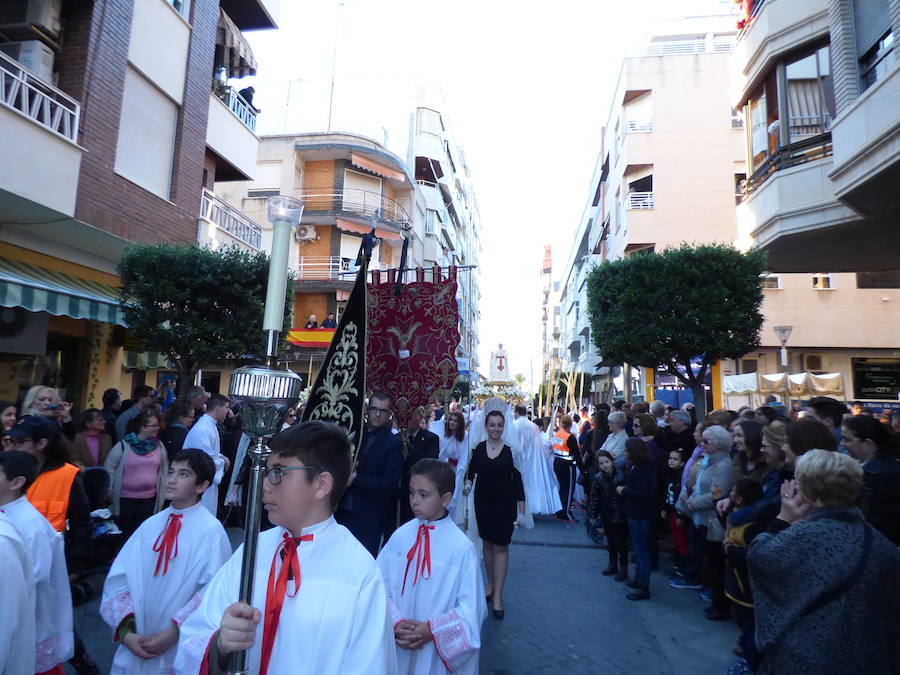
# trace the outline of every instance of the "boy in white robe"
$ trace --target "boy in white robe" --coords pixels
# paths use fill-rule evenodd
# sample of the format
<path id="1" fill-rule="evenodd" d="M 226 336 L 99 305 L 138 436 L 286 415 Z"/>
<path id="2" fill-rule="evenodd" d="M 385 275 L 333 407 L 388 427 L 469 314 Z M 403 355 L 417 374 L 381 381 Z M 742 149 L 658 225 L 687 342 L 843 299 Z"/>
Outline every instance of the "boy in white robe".
<path id="1" fill-rule="evenodd" d="M 3 592 L 3 610 L 0 614 L 0 675 L 18 675 L 34 673 L 35 615 L 35 597 L 30 556 L 21 537 L 13 524 L 4 514 L 0 514 L 0 576 Z M 0 482 L 5 481 L 1 476 Z"/>
<path id="2" fill-rule="evenodd" d="M 73 657 L 74 643 L 72 603 L 63 540 L 46 518 L 29 503 L 25 493 L 38 475 L 38 460 L 29 453 L 18 451 L 0 452 L 0 510 L 16 527 L 30 556 L 35 597 L 34 626 L 34 673 L 62 673 L 61 665 Z"/>
<path id="3" fill-rule="evenodd" d="M 371 555 L 346 528 L 338 524 L 332 515 L 352 473 L 348 435 L 337 425 L 320 421 L 308 421 L 280 433 L 272 440 L 263 489 L 263 505 L 275 527 L 259 534 L 251 605 L 238 601 L 243 550 L 241 546 L 206 588 L 200 607 L 182 627 L 176 669 L 180 675 L 226 672 L 232 653 L 247 649 L 248 672 L 259 675 L 395 674 L 396 662 L 391 623 L 384 581 Z"/>
<path id="4" fill-rule="evenodd" d="M 171 505 L 145 521 L 128 540 L 116 558 L 105 581 L 100 614 L 113 631 L 113 641 L 120 643 L 112 662 L 111 675 L 168 675 L 173 672 L 180 626 L 199 604 L 201 591 L 230 556 L 231 547 L 222 525 L 201 503 L 201 496 L 211 485 L 215 472 L 213 460 L 201 450 L 189 449 L 178 453 L 169 465 L 165 494 Z"/>
<path id="5" fill-rule="evenodd" d="M 455 474 L 449 464 L 433 459 L 422 459 L 411 468 L 409 499 L 415 517 L 396 530 L 378 556 L 377 561 L 387 584 L 393 617 L 399 674 L 438 675 L 446 673 L 478 673 L 481 625 L 486 613 L 483 586 L 476 552 L 472 543 L 448 516 L 448 508 L 454 492 Z"/>

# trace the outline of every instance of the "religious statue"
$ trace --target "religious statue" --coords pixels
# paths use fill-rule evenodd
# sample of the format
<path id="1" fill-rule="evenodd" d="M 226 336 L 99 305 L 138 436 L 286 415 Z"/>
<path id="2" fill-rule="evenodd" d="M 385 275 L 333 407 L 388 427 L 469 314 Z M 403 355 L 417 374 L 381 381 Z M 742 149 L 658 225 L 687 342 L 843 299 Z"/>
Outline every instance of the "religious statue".
<path id="1" fill-rule="evenodd" d="M 512 381 L 510 373 L 507 354 L 501 343 L 497 351 L 490 354 L 490 376 L 489 381 L 493 383 L 507 383 Z"/>

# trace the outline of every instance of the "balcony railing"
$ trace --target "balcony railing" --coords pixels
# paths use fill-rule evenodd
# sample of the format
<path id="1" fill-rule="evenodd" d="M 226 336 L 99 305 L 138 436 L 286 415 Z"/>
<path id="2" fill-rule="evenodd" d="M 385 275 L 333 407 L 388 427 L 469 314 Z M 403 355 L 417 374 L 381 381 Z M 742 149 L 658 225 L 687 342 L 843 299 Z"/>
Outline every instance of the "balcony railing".
<path id="1" fill-rule="evenodd" d="M 80 111 L 80 104 L 75 100 L 54 87 L 32 75 L 14 60 L 0 52 L 0 104 L 23 115 L 44 128 L 74 143 L 77 141 Z"/>
<path id="2" fill-rule="evenodd" d="M 202 195 L 200 218 L 215 224 L 221 229 L 240 241 L 256 250 L 260 250 L 262 229 L 257 223 L 210 191 L 204 188 Z"/>
<path id="3" fill-rule="evenodd" d="M 831 133 L 829 132 L 784 146 L 766 159 L 743 184 L 745 196 L 749 195 L 767 180 L 771 175 L 780 170 L 827 157 L 832 155 L 832 146 Z"/>
<path id="4" fill-rule="evenodd" d="M 410 218 L 405 209 L 396 201 L 378 193 L 360 189 L 348 188 L 338 191 L 323 190 L 318 188 L 304 188 L 299 191 L 298 197 L 304 203 L 306 215 L 314 215 L 318 213 L 333 213 L 338 216 L 350 216 L 369 220 L 377 216 L 379 220 L 394 224 L 402 229 L 410 228 Z"/>
<path id="5" fill-rule="evenodd" d="M 626 123 L 626 131 L 629 133 L 638 133 L 653 132 L 653 124 L 652 120 L 628 120 Z"/>
<path id="6" fill-rule="evenodd" d="M 648 210 L 654 208 L 654 192 L 632 192 L 627 195 L 628 197 L 627 208 L 630 210 Z"/>
<path id="7" fill-rule="evenodd" d="M 296 281 L 343 281 L 352 282 L 358 270 L 355 259 L 336 256 L 300 256 Z M 380 262 L 371 262 L 367 268 L 371 271 L 379 271 L 387 268 Z"/>
<path id="8" fill-rule="evenodd" d="M 214 84 L 213 91 L 240 120 L 248 128 L 255 133 L 257 112 L 233 87 L 227 85 L 223 85 L 217 80 Z"/>

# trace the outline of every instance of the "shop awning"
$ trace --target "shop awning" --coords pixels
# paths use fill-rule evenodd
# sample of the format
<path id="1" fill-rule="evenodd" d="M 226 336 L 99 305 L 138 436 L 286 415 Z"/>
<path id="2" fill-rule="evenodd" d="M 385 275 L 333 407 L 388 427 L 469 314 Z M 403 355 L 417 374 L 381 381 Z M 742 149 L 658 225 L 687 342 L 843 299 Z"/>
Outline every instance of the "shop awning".
<path id="1" fill-rule="evenodd" d="M 119 303 L 119 290 L 113 287 L 9 259 L 0 259 L 0 307 L 21 307 L 32 312 L 45 312 L 54 315 L 121 325 L 126 325 Z"/>
<path id="2" fill-rule="evenodd" d="M 142 370 L 169 369 L 174 369 L 174 366 L 168 360 L 166 355 L 156 352 L 147 352 L 125 351 L 124 354 L 123 368 L 127 369 Z"/>
<path id="3" fill-rule="evenodd" d="M 388 168 L 381 164 L 356 153 L 351 153 L 351 162 L 353 165 L 398 182 L 405 182 L 406 178 L 402 172 Z"/>
<path id="4" fill-rule="evenodd" d="M 288 333 L 286 340 L 292 344 L 300 347 L 315 348 L 328 348 L 336 329 L 326 328 L 311 329 L 297 328 L 292 328 Z"/>

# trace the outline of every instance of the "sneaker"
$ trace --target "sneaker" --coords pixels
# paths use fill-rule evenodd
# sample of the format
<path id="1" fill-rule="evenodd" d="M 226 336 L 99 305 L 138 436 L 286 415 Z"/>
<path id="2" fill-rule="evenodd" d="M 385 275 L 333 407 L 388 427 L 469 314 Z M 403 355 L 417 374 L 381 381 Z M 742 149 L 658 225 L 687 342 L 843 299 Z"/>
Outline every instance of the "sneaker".
<path id="1" fill-rule="evenodd" d="M 699 598 L 705 602 L 710 603 L 712 600 L 712 592 L 707 590 L 702 590 L 699 594 Z"/>
<path id="2" fill-rule="evenodd" d="M 726 675 L 753 675 L 754 671 L 750 667 L 745 659 L 741 658 L 740 660 L 729 668 Z"/>
<path id="3" fill-rule="evenodd" d="M 683 573 L 682 569 L 676 566 L 672 566 L 674 567 L 667 573 L 670 578 L 679 578 L 683 577 Z"/>
<path id="4" fill-rule="evenodd" d="M 671 588 L 680 589 L 688 589 L 697 590 L 702 589 L 702 584 L 693 581 L 688 579 L 682 578 L 676 578 L 671 580 L 669 584 Z"/>

